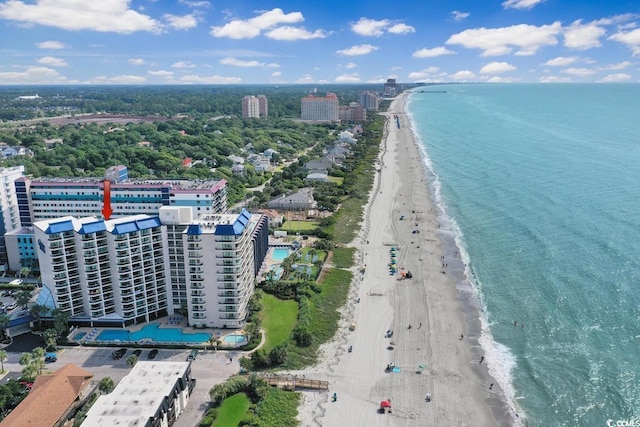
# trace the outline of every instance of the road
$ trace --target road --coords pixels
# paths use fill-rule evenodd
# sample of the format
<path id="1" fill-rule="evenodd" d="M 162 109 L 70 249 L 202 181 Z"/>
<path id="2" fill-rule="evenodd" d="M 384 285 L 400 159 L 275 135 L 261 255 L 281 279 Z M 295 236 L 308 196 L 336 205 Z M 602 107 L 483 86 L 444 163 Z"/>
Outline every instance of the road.
<path id="1" fill-rule="evenodd" d="M 238 357 L 234 357 L 233 362 L 229 363 L 229 352 L 200 351 L 196 360 L 192 362 L 192 375 L 197 381 L 186 409 L 180 416 L 174 425 L 176 427 L 196 427 L 208 408 L 209 400 L 208 392 L 215 385 L 223 382 L 230 376 L 239 373 Z M 122 359 L 113 360 L 111 356 L 112 348 L 100 348 L 74 347 L 61 349 L 58 353 L 58 361 L 47 364 L 47 369 L 54 370 L 58 369 L 69 363 L 75 364 L 93 373 L 96 382 L 107 376 L 112 378 L 115 384 L 119 383 L 123 377 L 129 373 L 131 367 L 126 364 L 126 359 L 133 353 L 133 349 L 129 349 Z M 157 361 L 186 361 L 191 350 L 185 349 L 178 350 L 168 349 L 160 349 L 155 359 Z M 22 366 L 19 365 L 20 353 L 8 353 L 8 357 L 4 364 L 4 368 L 10 372 L 5 378 L 9 378 L 22 370 Z M 148 360 L 147 356 L 150 350 L 145 349 L 141 355 L 140 360 Z"/>

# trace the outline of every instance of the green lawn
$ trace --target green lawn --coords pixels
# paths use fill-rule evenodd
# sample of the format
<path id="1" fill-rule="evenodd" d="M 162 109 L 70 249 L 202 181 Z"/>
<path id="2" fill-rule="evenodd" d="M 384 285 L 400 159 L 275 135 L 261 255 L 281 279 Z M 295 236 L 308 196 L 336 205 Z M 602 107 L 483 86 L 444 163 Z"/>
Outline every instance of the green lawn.
<path id="1" fill-rule="evenodd" d="M 222 427 L 237 426 L 240 422 L 249 408 L 250 406 L 250 401 L 248 397 L 245 393 L 238 393 L 225 399 L 222 404 L 218 409 L 218 414 L 216 419 L 212 425 L 212 427 Z"/>
<path id="2" fill-rule="evenodd" d="M 303 231 L 308 231 L 316 229 L 318 226 L 318 222 L 314 221 L 300 220 L 291 220 L 286 222 L 277 230 L 282 230 L 290 232 L 297 232 L 298 230 Z"/>
<path id="3" fill-rule="evenodd" d="M 267 353 L 274 347 L 286 341 L 290 336 L 296 324 L 298 312 L 298 303 L 294 300 L 281 300 L 272 295 L 265 293 L 261 300 L 263 308 L 260 314 L 262 321 L 262 327 L 266 333 L 266 340 L 264 349 Z"/>

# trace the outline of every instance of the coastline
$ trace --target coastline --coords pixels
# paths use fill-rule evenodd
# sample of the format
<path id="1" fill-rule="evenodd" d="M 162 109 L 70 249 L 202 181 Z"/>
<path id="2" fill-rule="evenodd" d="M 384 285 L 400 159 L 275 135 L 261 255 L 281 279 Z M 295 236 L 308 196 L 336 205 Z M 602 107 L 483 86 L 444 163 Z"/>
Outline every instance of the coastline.
<path id="1" fill-rule="evenodd" d="M 510 410 L 500 385 L 490 376 L 484 351 L 479 341 L 482 334 L 479 302 L 465 275 L 465 265 L 459 255 L 453 234 L 445 231 L 441 223 L 443 217 L 432 196 L 422 151 L 405 110 L 410 93 L 406 92 L 394 99 L 388 114 L 378 160 L 379 169 L 366 207 L 360 235 L 350 244 L 358 249 L 356 266 L 347 304 L 343 307 L 339 328 L 334 339 L 320 347 L 320 363 L 298 374 L 330 381 L 330 393 L 304 392 L 299 417 L 302 425 L 372 426 L 377 425 L 431 425 L 449 423 L 479 426 L 505 426 L 517 424 L 514 412 Z M 396 275 L 389 275 L 390 249 L 397 246 L 398 273 L 412 271 L 413 279 L 398 280 Z M 382 415 L 377 412 L 380 402 L 387 399 L 392 401 L 393 413 Z M 401 369 L 398 373 L 384 372 L 389 362 Z M 395 331 L 391 339 L 384 338 L 387 330 Z M 354 321 L 358 325 L 353 332 L 348 329 Z M 429 403 L 424 399 L 427 392 L 433 397 Z M 334 391 L 338 398 L 335 403 L 330 400 Z M 346 351 L 352 345 L 353 352 Z M 392 350 L 387 348 L 393 342 Z"/>

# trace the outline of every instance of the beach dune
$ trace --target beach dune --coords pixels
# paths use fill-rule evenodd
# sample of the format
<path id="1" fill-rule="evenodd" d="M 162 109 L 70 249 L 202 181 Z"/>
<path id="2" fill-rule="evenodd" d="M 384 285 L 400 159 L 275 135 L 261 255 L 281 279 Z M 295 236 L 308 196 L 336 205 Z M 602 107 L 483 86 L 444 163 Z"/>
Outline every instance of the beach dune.
<path id="1" fill-rule="evenodd" d="M 489 387 L 493 381 L 488 373 L 482 350 L 477 343 L 479 330 L 468 324 L 462 300 L 456 287 L 456 279 L 463 270 L 462 261 L 456 259 L 455 250 L 443 244 L 421 157 L 405 109 L 408 92 L 395 99 L 389 110 L 378 162 L 378 173 L 371 192 L 360 234 L 352 244 L 359 250 L 348 302 L 343 309 L 341 325 L 333 341 L 322 346 L 320 363 L 304 371 L 306 376 L 330 381 L 330 392 L 304 392 L 299 417 L 302 425 L 342 426 L 391 426 L 457 425 L 480 426 L 513 425 L 513 420 L 498 386 Z M 390 274 L 391 247 L 395 247 L 397 274 Z M 391 414 L 378 412 L 382 400 L 391 401 Z M 413 278 L 400 280 L 401 274 L 410 271 Z M 396 369 L 388 371 L 388 364 L 393 364 Z M 388 330 L 394 331 L 392 337 L 386 337 Z"/>

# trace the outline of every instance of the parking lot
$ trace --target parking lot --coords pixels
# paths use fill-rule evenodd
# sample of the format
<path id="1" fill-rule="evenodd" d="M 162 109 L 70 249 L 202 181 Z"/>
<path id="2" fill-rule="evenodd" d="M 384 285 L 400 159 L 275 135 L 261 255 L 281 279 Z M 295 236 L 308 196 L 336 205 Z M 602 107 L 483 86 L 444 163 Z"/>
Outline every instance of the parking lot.
<path id="1" fill-rule="evenodd" d="M 227 352 L 199 351 L 195 360 L 191 361 L 192 375 L 197 381 L 186 409 L 173 426 L 180 427 L 196 427 L 208 407 L 209 399 L 208 391 L 215 385 L 223 382 L 230 376 L 239 373 L 238 355 Z M 135 349 L 128 348 L 122 357 L 114 360 L 111 354 L 119 348 L 101 348 L 75 347 L 60 349 L 57 353 L 57 362 L 47 363 L 47 369 L 52 370 L 59 369 L 69 363 L 75 364 L 93 373 L 95 381 L 99 381 L 106 376 L 111 377 L 116 385 L 132 369 L 126 362 L 127 358 L 133 354 Z M 153 361 L 179 361 L 186 362 L 191 352 L 189 349 L 159 349 Z M 8 353 L 8 359 L 4 363 L 5 368 L 14 373 L 20 372 L 22 368 L 19 364 L 20 353 Z M 138 360 L 147 362 L 150 349 L 142 349 Z M 233 363 L 228 359 L 233 356 Z"/>

